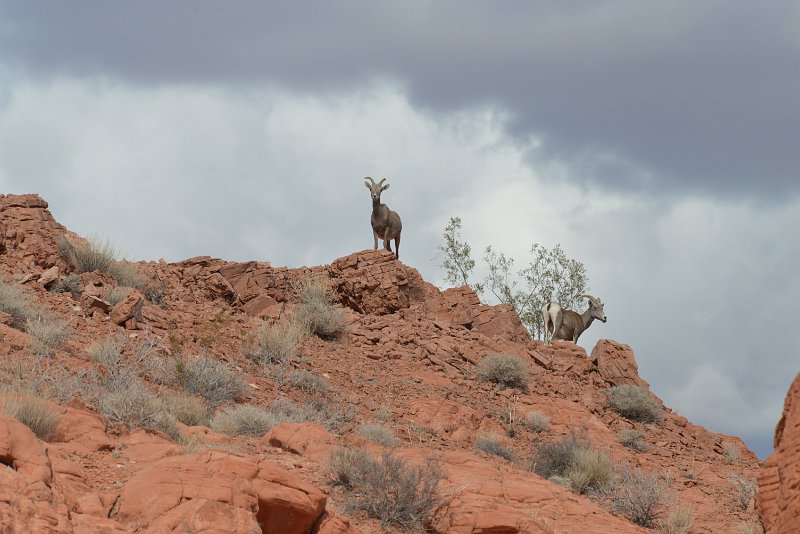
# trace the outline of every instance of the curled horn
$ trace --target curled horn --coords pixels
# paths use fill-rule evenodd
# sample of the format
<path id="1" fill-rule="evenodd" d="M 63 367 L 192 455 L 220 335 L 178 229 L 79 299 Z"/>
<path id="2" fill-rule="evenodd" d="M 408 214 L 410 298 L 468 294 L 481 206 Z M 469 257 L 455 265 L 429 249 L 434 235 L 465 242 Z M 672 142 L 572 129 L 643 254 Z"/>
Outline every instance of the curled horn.
<path id="1" fill-rule="evenodd" d="M 383 184 L 386 180 L 386 178 L 384 178 L 379 181 L 377 185 L 380 186 L 384 185 Z"/>
<path id="2" fill-rule="evenodd" d="M 599 302 L 599 299 L 590 295 L 585 294 L 581 294 L 577 296 L 578 298 L 583 297 L 584 297 L 596 303 Z"/>
<path id="3" fill-rule="evenodd" d="M 372 183 L 372 185 L 375 185 L 375 183 L 373 179 L 371 179 L 373 178 L 368 176 L 363 179 L 368 180 L 370 180 L 368 181 Z"/>

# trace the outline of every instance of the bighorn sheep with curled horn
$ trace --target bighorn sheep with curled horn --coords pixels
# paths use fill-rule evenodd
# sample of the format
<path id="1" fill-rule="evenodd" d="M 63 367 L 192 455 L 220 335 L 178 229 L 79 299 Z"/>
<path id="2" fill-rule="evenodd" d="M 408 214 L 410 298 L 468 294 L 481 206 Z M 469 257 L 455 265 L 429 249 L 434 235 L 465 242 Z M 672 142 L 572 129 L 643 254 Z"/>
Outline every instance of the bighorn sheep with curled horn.
<path id="1" fill-rule="evenodd" d="M 580 336 L 592 323 L 596 318 L 604 323 L 608 320 L 604 312 L 604 306 L 600 299 L 589 295 L 578 295 L 589 300 L 589 308 L 582 314 L 563 308 L 557 303 L 550 302 L 542 308 L 542 314 L 544 321 L 544 339 L 546 345 L 554 339 L 571 341 L 575 344 Z"/>
<path id="2" fill-rule="evenodd" d="M 384 184 L 385 178 L 376 184 L 371 177 L 365 177 L 365 186 L 371 191 L 372 203 L 371 225 L 373 230 L 374 240 L 374 249 L 378 249 L 378 239 L 384 240 L 384 248 L 392 253 L 390 241 L 394 238 L 395 244 L 395 256 L 399 260 L 399 246 L 402 227 L 400 216 L 385 205 L 380 202 L 380 198 L 381 192 L 389 188 L 389 184 Z"/>

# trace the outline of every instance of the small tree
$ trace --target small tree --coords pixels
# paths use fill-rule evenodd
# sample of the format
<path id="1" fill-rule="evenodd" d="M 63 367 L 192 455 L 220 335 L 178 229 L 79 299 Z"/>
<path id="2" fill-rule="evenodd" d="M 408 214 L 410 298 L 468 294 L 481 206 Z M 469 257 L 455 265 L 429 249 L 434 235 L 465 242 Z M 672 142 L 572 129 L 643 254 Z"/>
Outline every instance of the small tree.
<path id="1" fill-rule="evenodd" d="M 467 243 L 461 240 L 461 219 L 458 217 L 451 217 L 449 222 L 444 231 L 443 236 L 445 241 L 444 245 L 441 245 L 437 248 L 444 253 L 444 259 L 440 265 L 446 272 L 446 281 L 451 284 L 456 285 L 469 285 L 479 293 L 483 291 L 482 283 L 470 283 L 469 278 L 475 266 L 475 262 L 471 256 L 471 246 Z"/>
<path id="2" fill-rule="evenodd" d="M 460 239 L 461 218 L 452 217 L 443 234 L 445 244 L 438 248 L 446 255 L 441 265 L 446 270 L 446 281 L 455 284 L 469 284 L 479 295 L 488 290 L 499 302 L 511 304 L 532 336 L 539 339 L 543 337 L 544 326 L 540 311 L 548 302 L 556 302 L 566 308 L 577 309 L 581 304 L 578 295 L 587 292 L 588 278 L 584 264 L 568 257 L 559 244 L 550 249 L 535 243 L 530 247 L 531 261 L 519 270 L 514 271 L 514 259 L 488 246 L 484 253 L 487 275 L 482 283 L 470 283 L 469 279 L 476 263 L 472 258 L 470 245 Z"/>

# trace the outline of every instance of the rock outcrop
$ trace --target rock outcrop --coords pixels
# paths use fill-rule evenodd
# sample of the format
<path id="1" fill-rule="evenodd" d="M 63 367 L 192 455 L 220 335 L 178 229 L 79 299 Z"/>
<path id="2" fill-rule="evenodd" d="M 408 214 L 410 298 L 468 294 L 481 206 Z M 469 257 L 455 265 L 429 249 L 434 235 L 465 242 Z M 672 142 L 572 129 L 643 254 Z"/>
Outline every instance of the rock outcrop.
<path id="1" fill-rule="evenodd" d="M 147 533 L 223 532 L 339 534 L 385 532 L 387 527 L 361 511 L 346 515 L 348 494 L 331 484 L 328 464 L 332 450 L 360 448 L 379 456 L 384 449 L 363 435 L 364 424 L 380 425 L 395 439 L 391 452 L 414 466 L 434 456 L 445 474 L 437 489 L 446 503 L 431 520 L 434 532 L 511 534 L 573 532 L 612 533 L 647 532 L 595 501 L 547 481 L 530 471 L 537 445 L 575 436 L 606 452 L 616 463 L 666 475 L 674 500 L 693 510 L 696 534 L 730 532 L 758 521 L 752 506 L 743 509 L 730 476 L 755 477 L 759 462 L 738 438 L 709 432 L 666 408 L 663 423 L 649 426 L 627 420 L 610 410 L 606 390 L 615 385 L 643 385 L 631 347 L 602 339 L 590 354 L 572 343 L 543 344 L 531 339 L 511 306 L 488 306 L 467 286 L 442 291 L 423 280 L 419 273 L 382 250 L 358 251 L 326 265 L 293 269 L 261 261 L 237 263 L 202 255 L 179 262 L 138 262 L 135 268 L 161 293 L 157 303 L 147 291 L 134 290 L 114 306 L 108 295 L 119 283 L 108 273 L 78 273 L 58 252 L 62 238 L 80 239 L 54 220 L 44 200 L 34 195 L 0 195 L 0 270 L 5 280 L 23 283 L 33 301 L 69 326 L 71 337 L 44 360 L 30 352 L 31 338 L 7 313 L 0 313 L 0 383 L 61 400 L 58 433 L 45 444 L 19 421 L 0 415 L 0 522 L 4 532 Z M 263 409 L 277 402 L 298 407 L 291 417 L 313 421 L 276 424 L 263 436 L 226 436 L 206 426 L 175 425 L 180 444 L 159 430 L 114 426 L 98 412 L 96 394 L 110 370 L 86 355 L 88 346 L 107 337 L 123 343 L 122 364 L 139 365 L 134 373 L 161 397 L 185 392 L 180 381 L 164 380 L 163 367 L 199 355 L 214 358 L 241 377 L 246 388 L 227 404 L 246 403 Z M 278 369 L 256 365 L 245 356 L 261 325 L 291 316 L 299 302 L 297 288 L 310 277 L 326 278 L 347 325 L 346 333 L 334 341 L 305 337 L 289 367 Z M 796 525 L 797 495 L 797 402 L 788 400 L 775 451 L 762 475 L 758 510 L 775 532 L 792 532 Z M 529 372 L 527 388 L 511 389 L 478 380 L 476 364 L 493 352 L 519 357 Z M 494 435 L 509 452 L 510 461 L 476 449 L 476 438 Z M 633 429 L 642 433 L 645 451 L 630 449 L 619 442 L 620 432 Z M 550 426 L 537 432 L 523 422 L 534 411 L 549 418 Z M 296 370 L 315 375 L 322 385 L 299 384 L 289 379 Z M 740 451 L 738 460 L 726 452 L 732 448 Z M 797 381 L 789 398 L 797 398 Z"/>
<path id="2" fill-rule="evenodd" d="M 800 373 L 792 383 L 787 394 L 782 415 L 777 425 L 774 440 L 775 451 L 765 462 L 758 478 L 758 491 L 757 504 L 760 516 L 767 533 L 772 534 L 787 534 L 800 532 Z"/>

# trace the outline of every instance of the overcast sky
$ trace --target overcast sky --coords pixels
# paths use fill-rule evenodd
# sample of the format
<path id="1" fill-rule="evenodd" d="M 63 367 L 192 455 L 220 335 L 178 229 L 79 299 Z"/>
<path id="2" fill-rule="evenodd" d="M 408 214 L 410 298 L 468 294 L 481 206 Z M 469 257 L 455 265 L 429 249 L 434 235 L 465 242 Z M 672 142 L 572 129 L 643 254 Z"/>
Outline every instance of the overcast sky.
<path id="1" fill-rule="evenodd" d="M 40 193 L 59 221 L 80 234 L 106 237 L 132 259 L 177 259 L 206 254 L 231 260 L 256 259 L 289 266 L 321 264 L 372 245 L 369 196 L 362 177 L 387 178 L 391 186 L 382 199 L 404 218 L 401 259 L 441 286 L 443 278 L 436 249 L 449 216 L 462 217 L 463 235 L 477 253 L 490 244 L 524 263 L 531 243 L 557 244 L 586 265 L 591 292 L 606 301 L 607 324 L 594 324 L 580 340 L 589 351 L 600 337 L 633 345 L 642 375 L 671 408 L 710 429 L 741 436 L 762 457 L 769 453 L 788 384 L 800 369 L 793 314 L 800 297 L 797 266 L 800 261 L 800 6 L 797 2 L 675 1 L 476 2 L 467 0 L 224 2 L 191 0 L 164 2 L 53 2 L 0 0 L 0 193 Z"/>

